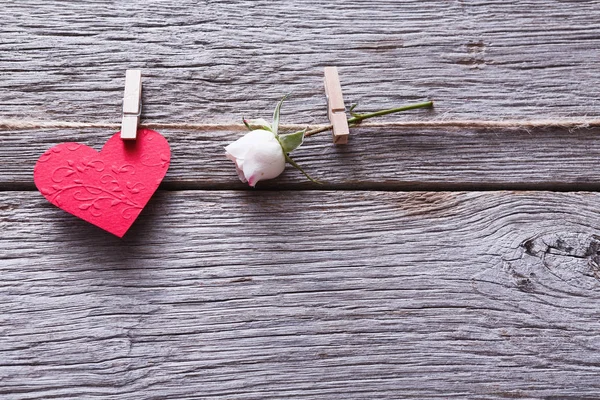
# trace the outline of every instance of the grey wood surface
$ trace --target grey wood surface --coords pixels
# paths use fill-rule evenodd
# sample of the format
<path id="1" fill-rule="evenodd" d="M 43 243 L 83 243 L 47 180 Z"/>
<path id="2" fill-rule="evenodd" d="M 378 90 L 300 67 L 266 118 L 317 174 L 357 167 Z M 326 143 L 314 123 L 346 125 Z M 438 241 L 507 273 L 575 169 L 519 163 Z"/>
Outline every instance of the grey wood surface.
<path id="1" fill-rule="evenodd" d="M 34 189 L 31 170 L 45 149 L 64 141 L 77 141 L 100 149 L 113 129 L 52 129 L 0 131 L 0 397 L 4 399 L 93 398 L 138 399 L 400 399 L 506 399 L 600 399 L 599 305 L 599 226 L 598 129 L 547 129 L 523 130 L 354 128 L 348 147 L 332 147 L 329 134 L 310 138 L 296 154 L 297 162 L 326 185 L 315 187 L 290 168 L 276 181 L 258 183 L 264 190 L 245 190 L 221 148 L 241 133 L 221 131 L 160 130 L 171 142 L 173 159 L 164 184 L 122 241 L 51 206 Z M 293 93 L 283 109 L 283 123 L 326 123 L 322 73 L 325 65 L 338 65 L 346 101 L 369 111 L 431 98 L 436 109 L 384 117 L 379 121 L 598 117 L 600 45 L 600 1 L 334 1 L 128 1 L 5 1 L 0 7 L 0 118 L 119 123 L 125 68 L 144 70 L 143 120 L 149 123 L 233 123 L 244 117 L 269 117 L 281 95 Z"/>
<path id="2" fill-rule="evenodd" d="M 4 398 L 87 398 L 106 396 L 123 399 L 206 398 L 251 399 L 396 398 L 597 398 L 600 391 L 598 342 L 600 297 L 599 260 L 600 195 L 594 193 L 508 192 L 438 192 L 288 191 L 276 192 L 196 191 L 160 192 L 122 241 L 66 214 L 62 214 L 33 192 L 1 193 L 0 245 L 3 250 L 0 286 L 0 395 Z"/>
<path id="3" fill-rule="evenodd" d="M 425 97 L 439 100 L 437 112 L 446 117 L 553 117 L 589 114 L 598 105 L 596 64 L 600 58 L 598 13 L 599 1 L 557 1 L 535 0 L 512 2 L 443 1 L 433 2 L 383 0 L 376 3 L 369 0 L 321 2 L 308 0 L 290 2 L 256 1 L 179 1 L 175 3 L 136 0 L 124 3 L 107 1 L 69 2 L 35 0 L 5 1 L 2 12 L 0 101 L 3 115 L 50 119 L 119 121 L 124 68 L 144 69 L 144 117 L 156 121 L 226 121 L 272 110 L 274 103 L 286 93 L 294 94 L 296 101 L 290 103 L 290 122 L 306 123 L 323 121 L 325 117 L 322 77 L 322 67 L 330 64 L 339 66 L 346 100 L 378 108 Z"/>
<path id="4" fill-rule="evenodd" d="M 125 68 L 142 68 L 144 75 L 144 120 L 148 122 L 221 123 L 240 122 L 242 117 L 269 117 L 277 100 L 286 93 L 293 93 L 283 110 L 285 123 L 326 123 L 326 108 L 322 81 L 323 65 L 338 64 L 347 104 L 358 102 L 363 110 L 374 110 L 428 98 L 436 100 L 436 109 L 385 117 L 384 121 L 457 119 L 552 118 L 598 116 L 598 78 L 595 69 L 600 57 L 599 2 L 431 2 L 424 5 L 417 1 L 337 2 L 321 5 L 312 0 L 284 4 L 277 2 L 180 2 L 176 5 L 148 2 L 115 4 L 102 1 L 85 3 L 33 1 L 8 2 L 0 13 L 5 23 L 0 32 L 0 117 L 87 122 L 119 122 Z M 598 130 L 551 130 L 545 131 L 389 129 L 354 129 L 350 147 L 331 147 L 329 134 L 310 139 L 296 157 L 312 174 L 336 188 L 423 189 L 522 188 L 598 190 L 599 182 L 596 167 Z M 173 167 L 166 179 L 169 188 L 242 188 L 222 154 L 222 146 L 241 135 L 234 132 L 166 132 L 174 151 Z M 32 188 L 31 171 L 38 156 L 49 146 L 66 140 L 82 142 L 99 148 L 113 131 L 104 129 L 79 130 L 39 130 L 3 132 L 0 145 L 0 187 L 15 189 Z M 303 177 L 290 171 L 276 185 L 305 188 Z"/>
<path id="5" fill-rule="evenodd" d="M 349 145 L 333 146 L 330 132 L 308 138 L 303 146 L 292 154 L 295 160 L 314 177 L 323 182 L 321 186 L 310 183 L 301 173 L 290 167 L 277 180 L 259 182 L 256 188 L 279 189 L 343 189 L 416 190 L 513 189 L 600 190 L 600 175 L 598 171 L 598 157 L 600 153 L 599 128 L 570 131 L 566 129 L 506 130 L 432 129 L 361 129 L 352 129 L 352 137 Z M 163 189 L 243 189 L 248 187 L 239 181 L 232 162 L 225 158 L 224 146 L 241 136 L 243 132 L 161 131 L 171 145 L 172 159 L 170 168 L 163 182 Z M 5 134 L 0 142 L 0 186 L 9 189 L 33 189 L 33 168 L 38 158 L 49 148 L 59 143 L 74 140 L 99 150 L 114 131 L 100 129 L 68 130 L 18 131 Z"/>

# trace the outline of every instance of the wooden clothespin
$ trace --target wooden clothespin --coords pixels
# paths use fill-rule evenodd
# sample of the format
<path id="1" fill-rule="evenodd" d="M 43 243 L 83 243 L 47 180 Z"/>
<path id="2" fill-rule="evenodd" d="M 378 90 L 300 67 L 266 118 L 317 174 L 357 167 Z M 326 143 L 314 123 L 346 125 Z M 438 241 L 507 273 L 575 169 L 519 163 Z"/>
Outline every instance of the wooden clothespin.
<path id="1" fill-rule="evenodd" d="M 333 140 L 334 144 L 345 144 L 348 142 L 349 130 L 344 102 L 337 67 L 325 67 L 324 72 L 325 91 L 328 104 L 328 116 L 333 128 Z"/>
<path id="2" fill-rule="evenodd" d="M 137 130 L 142 108 L 141 95 L 142 91 L 141 72 L 140 70 L 126 70 L 125 87 L 123 102 L 123 113 L 120 139 L 127 140 L 136 140 Z"/>

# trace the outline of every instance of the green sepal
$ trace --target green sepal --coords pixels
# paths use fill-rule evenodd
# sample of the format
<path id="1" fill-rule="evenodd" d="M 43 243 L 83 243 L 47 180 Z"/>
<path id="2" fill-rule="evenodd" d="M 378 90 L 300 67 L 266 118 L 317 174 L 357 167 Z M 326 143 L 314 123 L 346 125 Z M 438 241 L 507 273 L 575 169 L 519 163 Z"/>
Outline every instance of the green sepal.
<path id="1" fill-rule="evenodd" d="M 287 153 L 284 153 L 286 161 L 305 175 L 307 179 L 316 184 L 323 184 L 323 183 L 315 179 L 314 179 L 303 170 Z"/>
<path id="2" fill-rule="evenodd" d="M 278 137 L 278 132 L 280 116 L 280 110 L 282 105 L 284 101 L 288 96 L 289 95 L 285 95 L 279 102 L 276 107 L 274 111 L 273 118 L 272 131 L 276 137 L 277 135 Z"/>
<path id="3" fill-rule="evenodd" d="M 304 130 L 289 134 L 281 135 L 278 138 L 279 141 L 283 149 L 284 153 L 289 153 L 298 148 L 303 142 L 306 129 Z"/>
<path id="4" fill-rule="evenodd" d="M 243 122 L 247 129 L 251 131 L 254 130 L 260 129 L 265 130 L 272 132 L 272 128 L 271 127 L 267 121 L 263 119 L 245 119 L 244 117 Z"/>

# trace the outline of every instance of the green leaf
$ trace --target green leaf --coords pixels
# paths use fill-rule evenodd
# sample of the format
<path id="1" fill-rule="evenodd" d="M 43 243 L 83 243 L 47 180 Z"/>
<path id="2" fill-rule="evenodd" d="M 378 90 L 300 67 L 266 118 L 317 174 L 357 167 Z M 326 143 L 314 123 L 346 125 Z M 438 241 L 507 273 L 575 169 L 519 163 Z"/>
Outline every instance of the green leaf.
<path id="1" fill-rule="evenodd" d="M 282 105 L 284 101 L 288 96 L 289 95 L 285 95 L 279 102 L 274 111 L 273 118 L 272 131 L 276 137 L 278 134 L 279 123 L 280 117 L 280 110 Z"/>
<path id="2" fill-rule="evenodd" d="M 314 179 L 307 174 L 286 152 L 285 154 L 285 158 L 287 162 L 297 169 L 302 173 L 312 182 L 316 184 L 321 184 L 323 183 L 319 181 Z"/>
<path id="3" fill-rule="evenodd" d="M 281 145 L 285 153 L 289 153 L 298 148 L 303 142 L 306 129 L 304 130 L 289 134 L 281 135 L 278 138 Z"/>

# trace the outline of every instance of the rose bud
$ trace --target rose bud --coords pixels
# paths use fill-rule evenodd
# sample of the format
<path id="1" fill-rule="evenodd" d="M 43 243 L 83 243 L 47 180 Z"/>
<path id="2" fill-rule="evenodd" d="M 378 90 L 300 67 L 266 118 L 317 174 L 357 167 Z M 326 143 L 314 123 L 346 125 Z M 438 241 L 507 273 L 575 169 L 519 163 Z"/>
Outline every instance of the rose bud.
<path id="1" fill-rule="evenodd" d="M 258 181 L 272 179 L 280 175 L 285 169 L 286 158 L 282 146 L 275 136 L 273 132 L 261 129 L 250 131 L 250 132 L 234 142 L 225 147 L 226 157 L 234 162 L 239 178 L 242 182 L 247 182 L 250 186 L 254 187 Z"/>

